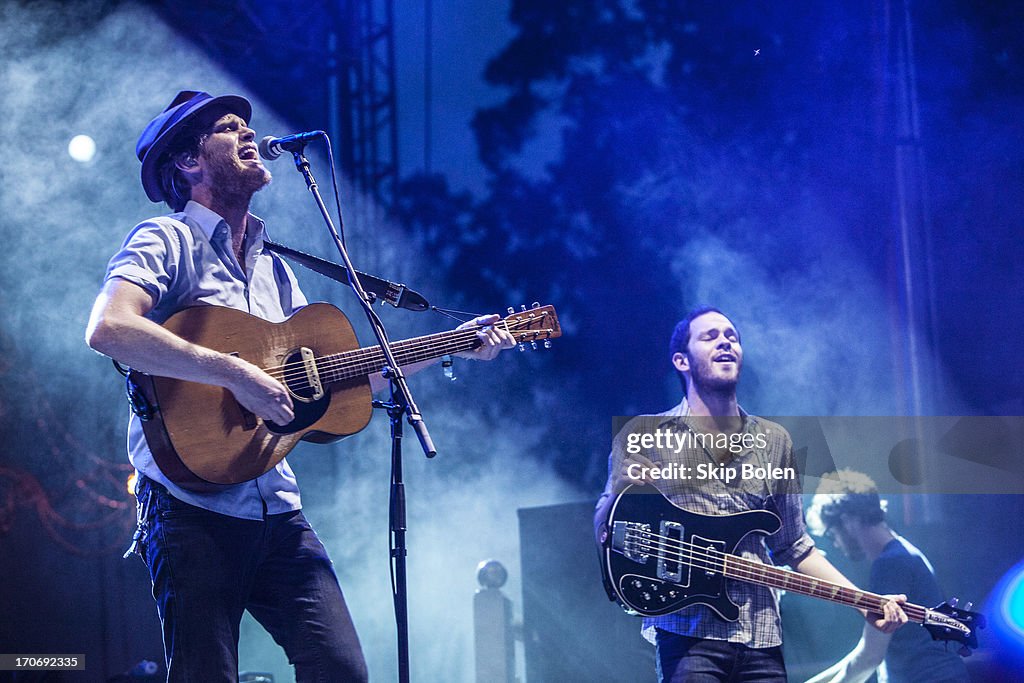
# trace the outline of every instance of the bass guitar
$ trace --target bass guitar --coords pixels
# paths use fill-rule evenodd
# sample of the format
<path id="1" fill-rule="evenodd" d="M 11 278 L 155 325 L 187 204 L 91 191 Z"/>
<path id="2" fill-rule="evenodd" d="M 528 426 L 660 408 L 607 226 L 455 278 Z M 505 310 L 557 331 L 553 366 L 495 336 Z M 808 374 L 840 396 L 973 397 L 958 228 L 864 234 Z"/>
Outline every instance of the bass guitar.
<path id="1" fill-rule="evenodd" d="M 368 424 L 372 408 L 369 376 L 382 371 L 385 358 L 379 346 L 360 348 L 351 325 L 342 312 L 331 304 L 315 303 L 303 308 L 285 322 L 272 323 L 233 308 L 202 306 L 184 309 L 168 319 L 163 326 L 186 340 L 225 353 L 234 354 L 264 369 L 286 387 L 293 401 L 295 417 L 287 425 L 264 421 L 245 409 L 226 388 L 133 372 L 131 377 L 150 405 L 140 417 L 149 448 L 163 473 L 183 488 L 207 491 L 253 479 L 273 468 L 301 440 L 323 444 L 357 432 Z M 479 347 L 478 325 L 391 343 L 398 364 L 405 365 Z M 520 345 L 562 336 L 554 307 L 537 305 L 512 314 L 493 325 L 506 329 Z"/>
<path id="2" fill-rule="evenodd" d="M 736 546 L 750 533 L 770 535 L 779 530 L 782 521 L 774 514 L 764 509 L 726 515 L 703 515 L 683 510 L 649 487 L 631 486 L 620 494 L 611 506 L 601 553 L 603 575 L 609 596 L 629 611 L 646 616 L 665 615 L 695 604 L 705 605 L 726 621 L 738 620 L 739 608 L 726 593 L 726 578 L 780 589 L 878 613 L 889 599 L 881 595 L 851 588 L 745 558 L 734 553 Z M 935 640 L 956 641 L 963 645 L 961 653 L 966 654 L 978 646 L 977 629 L 985 626 L 984 616 L 946 603 L 932 609 L 906 602 L 902 606 L 910 621 L 923 625 Z"/>

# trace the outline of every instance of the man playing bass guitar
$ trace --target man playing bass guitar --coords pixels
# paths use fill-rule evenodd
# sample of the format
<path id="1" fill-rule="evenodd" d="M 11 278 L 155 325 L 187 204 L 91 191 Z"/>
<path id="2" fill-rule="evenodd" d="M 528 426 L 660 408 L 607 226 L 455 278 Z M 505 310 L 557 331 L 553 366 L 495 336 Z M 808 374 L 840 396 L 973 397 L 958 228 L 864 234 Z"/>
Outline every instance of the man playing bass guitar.
<path id="1" fill-rule="evenodd" d="M 744 358 L 740 335 L 732 321 L 715 307 L 698 307 L 677 324 L 670 343 L 670 360 L 681 379 L 684 395 L 680 404 L 662 415 L 637 417 L 615 437 L 609 461 L 609 477 L 595 514 L 595 534 L 603 547 L 610 539 L 606 521 L 619 493 L 631 484 L 653 483 L 675 506 L 703 515 L 729 515 L 750 510 L 770 510 L 782 520 L 781 529 L 768 537 L 749 533 L 733 552 L 755 562 L 789 565 L 803 574 L 853 588 L 852 584 L 824 558 L 804 529 L 798 477 L 736 476 L 740 472 L 787 472 L 795 470 L 791 439 L 786 431 L 778 425 L 746 413 L 737 403 L 736 392 Z M 776 597 L 768 587 L 730 580 L 727 593 L 739 608 L 737 620 L 729 622 L 705 604 L 692 604 L 677 612 L 644 618 L 643 635 L 655 645 L 659 680 L 668 683 L 727 681 L 787 681 L 781 649 L 781 623 Z M 900 606 L 906 596 L 891 596 L 880 613 L 862 613 L 874 627 L 889 634 L 908 620 Z"/>

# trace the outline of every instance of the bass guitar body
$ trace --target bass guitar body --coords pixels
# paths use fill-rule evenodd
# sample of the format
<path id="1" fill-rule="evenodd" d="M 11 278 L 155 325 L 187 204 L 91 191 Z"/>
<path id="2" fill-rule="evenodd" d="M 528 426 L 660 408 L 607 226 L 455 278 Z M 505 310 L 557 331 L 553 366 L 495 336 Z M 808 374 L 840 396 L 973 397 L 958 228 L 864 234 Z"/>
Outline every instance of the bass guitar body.
<path id="1" fill-rule="evenodd" d="M 726 593 L 724 558 L 732 554 L 743 538 L 752 533 L 773 534 L 781 527 L 781 520 L 771 512 L 759 510 L 716 516 L 701 515 L 683 510 L 652 490 L 652 493 L 635 493 L 619 496 L 611 511 L 608 524 L 609 536 L 603 547 L 605 578 L 617 601 L 628 609 L 646 616 L 656 616 L 674 612 L 694 604 L 705 604 L 727 621 L 736 621 L 740 611 Z"/>
<path id="2" fill-rule="evenodd" d="M 781 522 L 777 516 L 765 510 L 754 510 L 731 515 L 711 516 L 693 513 L 675 506 L 652 487 L 628 486 L 611 505 L 602 545 L 602 569 L 609 596 L 631 612 L 647 616 L 659 616 L 696 604 L 706 605 L 725 620 L 734 621 L 739 617 L 738 607 L 726 594 L 726 579 L 783 590 L 857 608 L 870 613 L 881 613 L 889 597 L 768 565 L 735 554 L 735 548 L 750 533 L 771 535 L 779 530 Z M 959 608 L 952 602 L 930 608 L 906 602 L 901 605 L 909 620 L 924 626 L 935 640 L 962 643 L 961 655 L 978 646 L 977 630 L 985 625 L 984 615 Z"/>

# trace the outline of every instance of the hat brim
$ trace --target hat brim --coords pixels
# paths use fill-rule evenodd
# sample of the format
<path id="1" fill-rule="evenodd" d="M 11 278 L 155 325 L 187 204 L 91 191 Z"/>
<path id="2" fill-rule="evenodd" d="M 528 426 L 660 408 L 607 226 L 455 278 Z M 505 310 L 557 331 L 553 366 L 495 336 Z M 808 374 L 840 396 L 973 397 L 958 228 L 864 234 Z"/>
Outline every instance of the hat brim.
<path id="1" fill-rule="evenodd" d="M 222 115 L 230 113 L 236 114 L 248 123 L 251 119 L 252 107 L 248 100 L 240 96 L 232 95 L 225 95 L 201 101 L 193 107 L 159 135 L 146 152 L 142 160 L 141 181 L 148 198 L 154 202 L 166 201 L 160 182 L 158 170 L 159 161 L 169 146 L 173 143 L 178 134 L 200 115 L 218 112 Z"/>

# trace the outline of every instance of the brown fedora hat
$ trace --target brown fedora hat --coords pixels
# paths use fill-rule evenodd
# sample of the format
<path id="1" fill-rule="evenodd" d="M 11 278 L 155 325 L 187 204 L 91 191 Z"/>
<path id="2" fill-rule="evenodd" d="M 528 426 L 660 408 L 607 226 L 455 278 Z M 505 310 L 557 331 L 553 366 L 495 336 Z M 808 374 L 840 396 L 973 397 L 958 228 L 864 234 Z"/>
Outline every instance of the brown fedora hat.
<path id="1" fill-rule="evenodd" d="M 236 114 L 249 123 L 252 111 L 251 103 L 241 96 L 229 95 L 214 97 L 203 91 L 181 91 L 164 111 L 149 123 L 139 138 L 136 149 L 137 156 L 142 163 L 141 176 L 142 184 L 149 199 L 154 202 L 164 201 L 165 197 L 159 181 L 158 164 L 162 155 L 175 138 L 197 114 L 217 111 Z"/>

